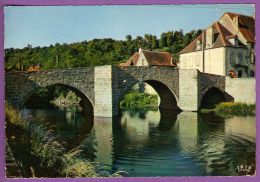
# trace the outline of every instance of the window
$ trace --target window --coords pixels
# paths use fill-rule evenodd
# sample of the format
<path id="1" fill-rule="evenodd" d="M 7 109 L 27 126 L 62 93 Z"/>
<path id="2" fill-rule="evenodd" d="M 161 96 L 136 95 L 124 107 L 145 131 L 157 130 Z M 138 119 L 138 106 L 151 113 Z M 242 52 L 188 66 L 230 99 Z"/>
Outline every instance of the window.
<path id="1" fill-rule="evenodd" d="M 250 73 L 250 77 L 255 77 L 255 72 L 251 70 Z"/>
<path id="2" fill-rule="evenodd" d="M 238 78 L 241 78 L 242 76 L 242 70 L 238 70 L 237 74 Z"/>
<path id="3" fill-rule="evenodd" d="M 213 39 L 213 43 L 215 43 L 218 37 L 219 33 L 215 33 Z"/>
<path id="4" fill-rule="evenodd" d="M 196 50 L 200 50 L 201 48 L 201 44 L 200 40 L 197 40 L 196 46 Z"/>
<path id="5" fill-rule="evenodd" d="M 253 65 L 255 62 L 255 56 L 252 52 L 251 54 L 250 61 Z"/>
<path id="6" fill-rule="evenodd" d="M 230 62 L 230 64 L 235 64 L 234 55 L 233 57 L 233 52 L 229 52 L 229 57 L 228 55 Z"/>
<path id="7" fill-rule="evenodd" d="M 243 64 L 243 53 L 242 52 L 238 52 L 237 57 L 237 64 Z"/>
<path id="8" fill-rule="evenodd" d="M 132 59 L 130 65 L 130 66 L 134 66 L 134 63 Z"/>

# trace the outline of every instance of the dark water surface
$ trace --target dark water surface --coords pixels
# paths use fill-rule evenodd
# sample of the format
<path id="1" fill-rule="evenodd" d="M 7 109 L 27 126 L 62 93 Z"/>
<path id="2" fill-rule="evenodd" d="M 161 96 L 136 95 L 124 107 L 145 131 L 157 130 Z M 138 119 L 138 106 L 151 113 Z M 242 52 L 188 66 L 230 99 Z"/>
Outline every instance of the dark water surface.
<path id="1" fill-rule="evenodd" d="M 85 117 L 74 110 L 67 111 L 57 110 L 24 109 L 22 113 L 26 116 L 32 116 L 38 122 L 42 122 L 50 125 L 55 125 L 56 134 L 59 136 L 59 140 L 68 143 L 68 149 L 81 145 L 84 155 L 87 159 L 105 164 L 116 170 L 122 170 L 127 172 L 131 176 L 189 176 L 226 175 L 241 175 L 245 173 L 237 171 L 237 166 L 243 165 L 252 166 L 252 170 L 249 173 L 254 171 L 255 165 L 255 146 L 256 134 L 255 117 L 234 116 L 229 118 L 224 119 L 211 114 L 199 114 L 195 112 L 186 112 L 176 113 L 172 111 L 122 111 L 122 114 L 117 118 L 97 118 Z"/>

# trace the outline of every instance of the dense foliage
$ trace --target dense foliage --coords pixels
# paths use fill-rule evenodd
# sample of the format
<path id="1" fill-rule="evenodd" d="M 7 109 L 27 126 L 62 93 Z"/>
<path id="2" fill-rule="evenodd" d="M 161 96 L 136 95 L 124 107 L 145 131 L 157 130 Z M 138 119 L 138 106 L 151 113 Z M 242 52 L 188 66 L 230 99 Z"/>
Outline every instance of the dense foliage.
<path id="1" fill-rule="evenodd" d="M 127 94 L 126 93 L 124 100 L 120 103 L 120 107 L 130 109 L 128 108 L 133 108 L 137 109 L 137 108 L 141 109 L 148 108 L 157 108 L 158 106 L 158 96 L 140 92 L 133 91 Z"/>
<path id="2" fill-rule="evenodd" d="M 48 47 L 33 47 L 30 45 L 21 49 L 13 48 L 9 48 L 5 50 L 5 62 L 6 60 L 5 68 L 7 71 L 14 70 L 26 70 L 33 65 L 41 65 L 41 69 L 46 70 L 51 69 L 80 67 L 104 65 L 108 64 L 115 65 L 130 58 L 133 53 L 138 51 L 139 48 L 151 50 L 164 51 L 170 52 L 176 59 L 178 58 L 177 53 L 183 49 L 187 45 L 196 37 L 201 33 L 201 30 L 193 30 L 184 34 L 182 30 L 177 31 L 169 31 L 161 34 L 160 38 L 158 38 L 154 35 L 148 34 L 134 38 L 130 35 L 126 36 L 125 40 L 114 40 L 110 38 L 98 39 L 69 44 L 61 44 L 57 43 Z"/>

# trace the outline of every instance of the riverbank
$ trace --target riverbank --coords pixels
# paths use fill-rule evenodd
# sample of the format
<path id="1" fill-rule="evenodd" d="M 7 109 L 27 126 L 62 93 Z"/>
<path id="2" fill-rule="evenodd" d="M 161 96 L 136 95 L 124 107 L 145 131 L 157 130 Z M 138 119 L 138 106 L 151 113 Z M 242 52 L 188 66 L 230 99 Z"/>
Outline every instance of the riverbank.
<path id="1" fill-rule="evenodd" d="M 153 95 L 145 93 L 134 91 L 125 95 L 125 97 L 123 101 L 121 101 L 120 106 L 121 109 L 154 109 L 158 108 L 158 97 L 157 95 Z"/>
<path id="2" fill-rule="evenodd" d="M 199 112 L 202 113 L 206 113 L 213 112 L 218 115 L 224 116 L 235 115 L 255 115 L 255 104 L 238 103 L 228 102 L 222 102 L 224 103 L 217 104 L 215 108 L 211 109 L 200 109 Z"/>
<path id="3" fill-rule="evenodd" d="M 107 177 L 120 176 L 118 171 L 115 173 L 110 169 L 100 164 L 88 161 L 82 157 L 80 147 L 77 147 L 69 151 L 64 147 L 65 144 L 58 142 L 54 133 L 54 130 L 43 125 L 30 121 L 30 119 L 24 119 L 17 110 L 6 104 L 5 108 L 6 122 L 6 138 L 17 164 L 18 164 L 22 174 L 22 177 Z"/>

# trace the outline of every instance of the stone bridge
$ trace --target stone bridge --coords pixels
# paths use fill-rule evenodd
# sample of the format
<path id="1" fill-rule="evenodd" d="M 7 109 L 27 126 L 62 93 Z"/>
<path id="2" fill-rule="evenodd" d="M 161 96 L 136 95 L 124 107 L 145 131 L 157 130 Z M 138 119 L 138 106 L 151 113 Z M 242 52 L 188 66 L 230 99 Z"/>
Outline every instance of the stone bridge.
<path id="1" fill-rule="evenodd" d="M 5 96 L 7 102 L 19 108 L 23 107 L 27 99 L 39 88 L 55 85 L 64 85 L 76 92 L 82 98 L 82 105 L 89 114 L 99 117 L 111 117 L 119 114 L 119 102 L 123 99 L 125 94 L 129 92 L 135 84 L 142 82 L 146 83 L 153 87 L 157 92 L 160 98 L 160 108 L 169 109 L 189 111 L 197 111 L 201 106 L 220 101 L 235 101 L 251 103 L 255 103 L 255 79 L 232 79 L 222 76 L 202 73 L 197 70 L 183 70 L 172 67 L 129 67 L 107 66 L 98 66 L 100 67 L 79 68 L 55 70 L 32 72 L 33 73 L 23 72 L 10 72 L 5 74 Z M 242 89 L 240 84 L 246 85 Z M 233 88 L 238 86 L 238 91 Z"/>

